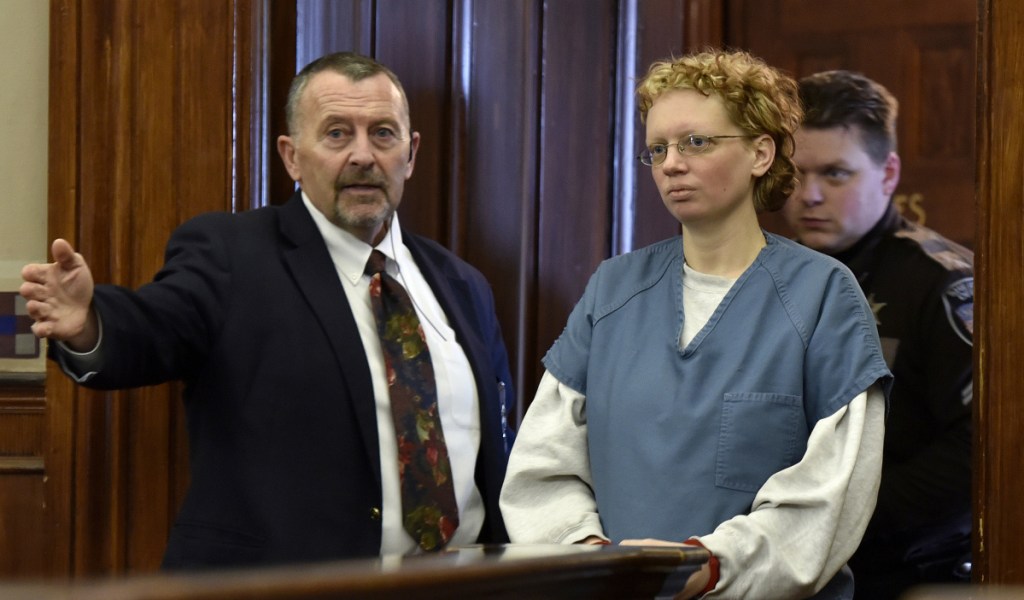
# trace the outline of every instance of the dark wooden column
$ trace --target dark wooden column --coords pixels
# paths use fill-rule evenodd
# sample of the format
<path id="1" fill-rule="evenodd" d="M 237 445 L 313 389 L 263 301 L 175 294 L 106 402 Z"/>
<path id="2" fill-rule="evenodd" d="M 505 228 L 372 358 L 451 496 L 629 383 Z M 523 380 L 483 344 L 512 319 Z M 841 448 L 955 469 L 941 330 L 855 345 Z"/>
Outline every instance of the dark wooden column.
<path id="1" fill-rule="evenodd" d="M 1021 441 L 1024 431 L 1024 403 L 1021 399 L 1024 346 L 1024 174 L 1020 161 L 1024 153 L 1024 138 L 1019 134 L 1024 128 L 1024 79 L 1024 5 L 1016 0 L 980 0 L 979 5 L 979 28 L 978 141 L 977 196 L 975 390 L 975 464 L 974 483 L 975 515 L 975 581 L 988 584 L 1024 584 L 1024 555 L 1020 551 L 1024 533 L 1024 452 Z"/>
<path id="2" fill-rule="evenodd" d="M 163 247 L 171 231 L 187 218 L 209 210 L 241 210 L 263 203 L 262 175 L 267 157 L 262 140 L 269 85 L 267 62 L 272 38 L 267 3 L 259 0 L 137 2 L 130 0 L 51 0 L 49 237 L 65 237 L 87 258 L 96 281 L 135 287 L 149 280 L 163 262 Z M 46 392 L 47 429 L 45 453 L 47 516 L 53 533 L 33 541 L 45 544 L 52 561 L 47 570 L 56 576 L 149 571 L 158 566 L 171 522 L 188 480 L 179 389 L 172 385 L 108 393 L 77 389 L 51 365 Z"/>

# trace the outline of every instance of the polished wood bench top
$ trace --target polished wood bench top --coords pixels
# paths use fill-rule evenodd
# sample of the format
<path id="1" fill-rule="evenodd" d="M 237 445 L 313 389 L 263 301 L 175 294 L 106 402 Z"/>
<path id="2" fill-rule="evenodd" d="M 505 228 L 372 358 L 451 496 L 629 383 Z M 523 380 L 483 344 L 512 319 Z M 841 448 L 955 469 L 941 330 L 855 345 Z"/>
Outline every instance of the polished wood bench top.
<path id="1" fill-rule="evenodd" d="M 454 598 L 461 600 L 503 598 L 557 599 L 570 598 L 602 599 L 653 598 L 663 589 L 680 589 L 686 577 L 708 560 L 708 552 L 701 548 L 565 545 L 507 545 L 466 546 L 437 554 L 406 557 L 388 556 L 375 559 L 330 562 L 254 569 L 146 575 L 94 581 L 0 584 L 0 598 L 7 600 L 170 600 L 215 600 L 254 599 L 267 600 L 329 598 L 333 599 Z"/>

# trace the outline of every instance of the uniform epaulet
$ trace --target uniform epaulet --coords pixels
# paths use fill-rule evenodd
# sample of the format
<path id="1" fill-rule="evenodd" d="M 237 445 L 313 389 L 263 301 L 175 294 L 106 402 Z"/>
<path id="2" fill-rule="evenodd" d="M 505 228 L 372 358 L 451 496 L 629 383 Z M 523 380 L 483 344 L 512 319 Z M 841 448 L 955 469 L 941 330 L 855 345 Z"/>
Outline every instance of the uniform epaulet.
<path id="1" fill-rule="evenodd" d="M 953 272 L 962 271 L 973 272 L 973 252 L 965 247 L 950 240 L 927 228 L 909 222 L 909 224 L 895 232 L 895 237 L 911 240 L 919 245 L 926 255 L 946 269 Z"/>

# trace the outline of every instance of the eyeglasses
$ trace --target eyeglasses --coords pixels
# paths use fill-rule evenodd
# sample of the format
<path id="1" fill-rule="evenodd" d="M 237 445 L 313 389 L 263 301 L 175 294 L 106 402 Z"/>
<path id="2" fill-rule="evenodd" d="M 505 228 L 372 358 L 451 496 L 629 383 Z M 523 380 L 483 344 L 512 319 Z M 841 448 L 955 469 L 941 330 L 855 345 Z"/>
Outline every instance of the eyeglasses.
<path id="1" fill-rule="evenodd" d="M 678 142 L 671 144 L 653 144 L 642 150 L 636 158 L 643 164 L 647 166 L 661 165 L 665 161 L 670 146 L 675 146 L 681 155 L 692 156 L 707 152 L 712 146 L 713 140 L 740 138 L 753 138 L 757 135 L 707 135 L 691 134 L 682 138 Z"/>

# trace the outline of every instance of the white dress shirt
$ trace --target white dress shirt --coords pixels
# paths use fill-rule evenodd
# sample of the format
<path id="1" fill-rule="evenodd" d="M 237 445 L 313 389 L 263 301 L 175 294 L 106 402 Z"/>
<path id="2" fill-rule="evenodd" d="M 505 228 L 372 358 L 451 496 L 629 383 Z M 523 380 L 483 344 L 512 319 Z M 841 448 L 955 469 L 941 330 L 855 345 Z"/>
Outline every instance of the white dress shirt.
<path id="1" fill-rule="evenodd" d="M 474 477 L 480 441 L 478 397 L 471 366 L 434 294 L 402 240 L 397 213 L 393 218 L 387 236 L 374 248 L 328 221 L 303 192 L 302 197 L 328 248 L 355 319 L 370 368 L 375 400 L 380 451 L 383 502 L 381 554 L 418 552 L 418 546 L 402 527 L 401 499 L 396 438 L 390 406 L 384 359 L 369 294 L 369 277 L 364 274 L 365 265 L 373 249 L 381 251 L 387 258 L 386 271 L 405 288 L 413 300 L 430 352 L 435 378 L 441 423 L 448 451 L 460 523 L 448 547 L 476 543 L 484 518 L 484 505 Z"/>

